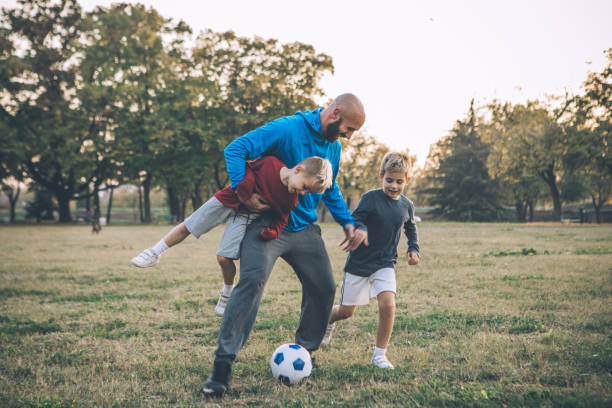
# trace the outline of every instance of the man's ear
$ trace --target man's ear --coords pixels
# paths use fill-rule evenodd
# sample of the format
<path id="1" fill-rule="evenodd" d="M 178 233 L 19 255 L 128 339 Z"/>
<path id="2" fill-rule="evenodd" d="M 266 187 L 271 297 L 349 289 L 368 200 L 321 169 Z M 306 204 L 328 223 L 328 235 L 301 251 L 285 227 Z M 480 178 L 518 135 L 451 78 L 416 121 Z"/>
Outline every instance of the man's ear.
<path id="1" fill-rule="evenodd" d="M 341 118 L 342 111 L 340 107 L 338 106 L 336 106 L 333 110 L 331 115 L 333 120 L 334 121 L 335 121 Z"/>
<path id="2" fill-rule="evenodd" d="M 294 170 L 293 168 L 295 174 L 297 174 L 303 171 L 304 169 L 305 168 L 301 165 L 298 165 L 294 167 Z"/>

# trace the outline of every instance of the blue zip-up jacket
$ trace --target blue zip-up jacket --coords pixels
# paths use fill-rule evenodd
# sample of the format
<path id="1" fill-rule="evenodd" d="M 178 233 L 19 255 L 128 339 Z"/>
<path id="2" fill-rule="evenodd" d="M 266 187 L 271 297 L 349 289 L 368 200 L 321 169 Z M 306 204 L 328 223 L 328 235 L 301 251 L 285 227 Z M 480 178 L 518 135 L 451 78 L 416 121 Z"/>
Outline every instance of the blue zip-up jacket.
<path id="1" fill-rule="evenodd" d="M 225 148 L 224 152 L 228 174 L 233 190 L 243 180 L 245 171 L 245 161 L 253 159 L 266 155 L 274 155 L 291 168 L 308 157 L 317 156 L 328 159 L 332 163 L 333 175 L 333 185 L 322 194 L 312 193 L 299 197 L 298 205 L 292 212 L 286 230 L 291 231 L 300 231 L 317 220 L 316 207 L 322 198 L 336 221 L 344 227 L 347 224 L 354 224 L 354 220 L 350 213 L 336 182 L 340 159 L 341 147 L 339 140 L 331 143 L 322 137 L 320 115 L 322 108 L 312 111 L 297 112 L 293 115 L 279 118 L 236 139 Z"/>

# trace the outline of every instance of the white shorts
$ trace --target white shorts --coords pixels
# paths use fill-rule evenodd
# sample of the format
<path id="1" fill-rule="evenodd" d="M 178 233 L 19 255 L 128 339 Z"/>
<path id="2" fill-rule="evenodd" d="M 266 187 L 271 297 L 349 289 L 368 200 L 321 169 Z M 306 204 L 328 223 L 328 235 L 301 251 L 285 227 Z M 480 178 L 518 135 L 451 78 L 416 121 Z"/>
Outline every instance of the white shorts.
<path id="1" fill-rule="evenodd" d="M 368 277 L 364 277 L 345 272 L 344 274 L 340 304 L 347 306 L 357 306 L 369 304 L 369 298 L 377 297 L 381 292 L 388 291 L 396 293 L 396 285 L 395 272 L 393 268 L 383 268 Z"/>
<path id="2" fill-rule="evenodd" d="M 216 198 L 212 197 L 185 220 L 184 223 L 189 232 L 198 238 L 203 234 L 222 223 L 226 224 L 217 253 L 215 254 L 232 259 L 239 259 L 240 247 L 247 226 L 260 215 L 258 214 L 242 214 L 233 208 L 225 206 Z"/>

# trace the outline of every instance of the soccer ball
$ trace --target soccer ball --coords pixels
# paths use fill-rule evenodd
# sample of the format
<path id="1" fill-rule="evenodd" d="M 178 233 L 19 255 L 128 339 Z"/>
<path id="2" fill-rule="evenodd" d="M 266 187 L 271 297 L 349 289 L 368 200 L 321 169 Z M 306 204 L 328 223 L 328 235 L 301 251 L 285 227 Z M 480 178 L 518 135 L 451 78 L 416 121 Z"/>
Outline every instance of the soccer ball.
<path id="1" fill-rule="evenodd" d="M 309 352 L 303 347 L 297 344 L 290 343 L 279 346 L 273 353 L 270 363 L 273 377 L 287 385 L 292 385 L 309 376 L 312 369 L 312 362 Z"/>

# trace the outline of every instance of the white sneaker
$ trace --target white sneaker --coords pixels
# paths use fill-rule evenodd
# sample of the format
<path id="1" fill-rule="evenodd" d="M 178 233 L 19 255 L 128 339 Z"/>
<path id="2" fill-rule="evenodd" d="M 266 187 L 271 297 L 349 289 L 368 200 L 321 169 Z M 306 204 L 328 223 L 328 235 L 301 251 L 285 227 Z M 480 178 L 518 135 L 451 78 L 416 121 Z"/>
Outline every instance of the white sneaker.
<path id="1" fill-rule="evenodd" d="M 321 345 L 327 346 L 330 342 L 332 337 L 332 334 L 335 328 L 335 323 L 334 323 L 330 325 L 328 324 L 326 329 L 325 334 L 321 342 Z"/>
<path id="2" fill-rule="evenodd" d="M 150 248 L 143 251 L 138 255 L 131 260 L 131 263 L 136 266 L 141 268 L 152 267 L 158 264 L 159 256 Z"/>
<path id="3" fill-rule="evenodd" d="M 377 355 L 372 357 L 372 361 L 374 365 L 380 368 L 387 369 L 394 369 L 394 366 L 390 363 L 386 357 L 386 355 Z"/>
<path id="4" fill-rule="evenodd" d="M 222 294 L 221 294 L 215 307 L 215 313 L 220 316 L 223 316 L 224 314 L 225 309 L 230 298 L 231 297 L 226 295 Z"/>

